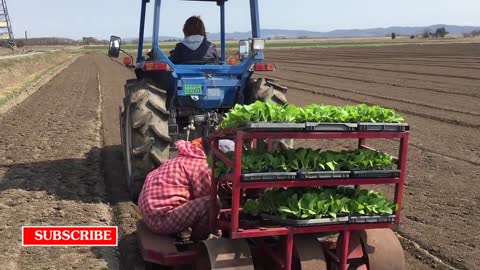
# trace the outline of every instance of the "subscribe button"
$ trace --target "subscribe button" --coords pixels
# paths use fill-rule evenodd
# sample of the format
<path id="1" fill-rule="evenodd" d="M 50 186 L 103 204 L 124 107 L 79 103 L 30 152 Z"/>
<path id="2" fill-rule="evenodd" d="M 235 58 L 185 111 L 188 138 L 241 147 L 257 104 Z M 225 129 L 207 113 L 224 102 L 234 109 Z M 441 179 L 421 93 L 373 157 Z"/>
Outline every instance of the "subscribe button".
<path id="1" fill-rule="evenodd" d="M 96 227 L 92 226 L 22 226 L 22 245 L 25 246 L 117 246 L 118 242 L 118 228 L 115 226 L 100 226 Z"/>

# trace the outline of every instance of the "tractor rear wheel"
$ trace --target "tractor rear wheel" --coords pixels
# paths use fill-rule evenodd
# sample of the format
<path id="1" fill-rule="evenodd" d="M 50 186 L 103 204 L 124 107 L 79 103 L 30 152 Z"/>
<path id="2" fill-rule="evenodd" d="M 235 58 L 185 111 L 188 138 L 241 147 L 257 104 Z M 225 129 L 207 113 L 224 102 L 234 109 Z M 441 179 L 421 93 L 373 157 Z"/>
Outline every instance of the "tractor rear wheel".
<path id="1" fill-rule="evenodd" d="M 247 85 L 247 89 L 245 99 L 247 104 L 250 104 L 256 101 L 268 102 L 272 102 L 281 105 L 288 105 L 286 96 L 287 92 L 287 87 L 280 85 L 277 80 L 272 79 L 268 78 L 251 78 Z M 283 149 L 293 148 L 293 140 L 286 140 L 284 139 L 279 141 L 275 140 L 273 142 L 273 147 Z"/>
<path id="2" fill-rule="evenodd" d="M 159 165 L 169 159 L 169 148 L 171 141 L 168 131 L 168 125 L 169 113 L 166 108 L 166 103 L 167 95 L 166 91 L 155 86 L 151 80 L 144 79 L 142 80 L 130 80 L 126 82 L 125 89 L 124 109 L 121 115 L 121 134 L 126 173 L 127 183 L 130 199 L 136 203 L 147 174 Z"/>

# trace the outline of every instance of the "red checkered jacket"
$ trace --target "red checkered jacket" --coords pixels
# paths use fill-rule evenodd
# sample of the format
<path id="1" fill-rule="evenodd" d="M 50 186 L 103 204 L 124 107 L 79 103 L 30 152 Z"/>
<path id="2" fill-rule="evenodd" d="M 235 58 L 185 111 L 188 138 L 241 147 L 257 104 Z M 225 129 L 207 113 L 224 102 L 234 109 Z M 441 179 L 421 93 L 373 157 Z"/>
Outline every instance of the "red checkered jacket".
<path id="1" fill-rule="evenodd" d="M 145 182 L 140 195 L 138 205 L 144 216 L 161 215 L 189 201 L 208 195 L 210 190 L 211 182 L 211 171 L 208 167 L 205 154 L 203 150 L 195 146 L 190 142 L 186 141 L 177 141 L 176 144 L 178 151 L 178 156 L 169 160 L 147 175 Z"/>

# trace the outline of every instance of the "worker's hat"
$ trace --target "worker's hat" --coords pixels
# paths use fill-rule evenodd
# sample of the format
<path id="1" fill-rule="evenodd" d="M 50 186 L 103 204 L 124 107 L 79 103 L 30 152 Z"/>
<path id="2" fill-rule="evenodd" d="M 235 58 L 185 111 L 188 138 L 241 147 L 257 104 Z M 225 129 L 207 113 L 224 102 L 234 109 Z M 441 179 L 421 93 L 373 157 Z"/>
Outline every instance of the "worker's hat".
<path id="1" fill-rule="evenodd" d="M 203 143 L 202 138 L 198 138 L 192 141 L 192 145 L 193 145 L 199 148 L 203 149 Z"/>

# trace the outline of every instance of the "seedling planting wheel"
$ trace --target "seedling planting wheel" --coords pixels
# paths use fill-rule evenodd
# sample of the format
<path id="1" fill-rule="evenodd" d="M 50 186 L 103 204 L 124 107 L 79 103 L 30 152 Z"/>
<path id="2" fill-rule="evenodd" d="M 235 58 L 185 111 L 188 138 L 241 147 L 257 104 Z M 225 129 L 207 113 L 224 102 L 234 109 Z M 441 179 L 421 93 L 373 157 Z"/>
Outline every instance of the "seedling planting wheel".
<path id="1" fill-rule="evenodd" d="M 226 270 L 254 270 L 254 268 L 249 246 L 245 240 L 239 239 L 218 239 L 214 240 L 205 240 L 200 247 L 194 262 L 194 270 L 215 270 L 219 269 Z"/>
<path id="2" fill-rule="evenodd" d="M 352 231 L 350 237 L 348 255 L 349 264 L 347 269 L 364 270 L 381 270 L 385 269 L 394 270 L 405 270 L 406 268 L 404 252 L 400 242 L 394 232 L 390 229 L 367 229 L 369 230 Z M 342 248 L 342 242 L 343 236 L 341 233 L 337 241 L 336 254 L 339 255 Z M 333 263 L 331 269 L 339 269 Z"/>
<path id="3" fill-rule="evenodd" d="M 294 239 L 294 249 L 296 253 L 293 259 L 292 270 L 327 270 L 327 264 L 325 258 L 324 252 L 322 246 L 315 236 L 316 235 L 297 235 Z"/>
<path id="4" fill-rule="evenodd" d="M 393 231 L 389 229 L 372 229 L 363 231 L 364 233 L 360 234 L 362 242 L 365 246 L 368 257 L 370 270 L 390 269 L 391 270 L 405 270 L 406 268 L 405 257 L 403 249 L 399 240 Z"/>

